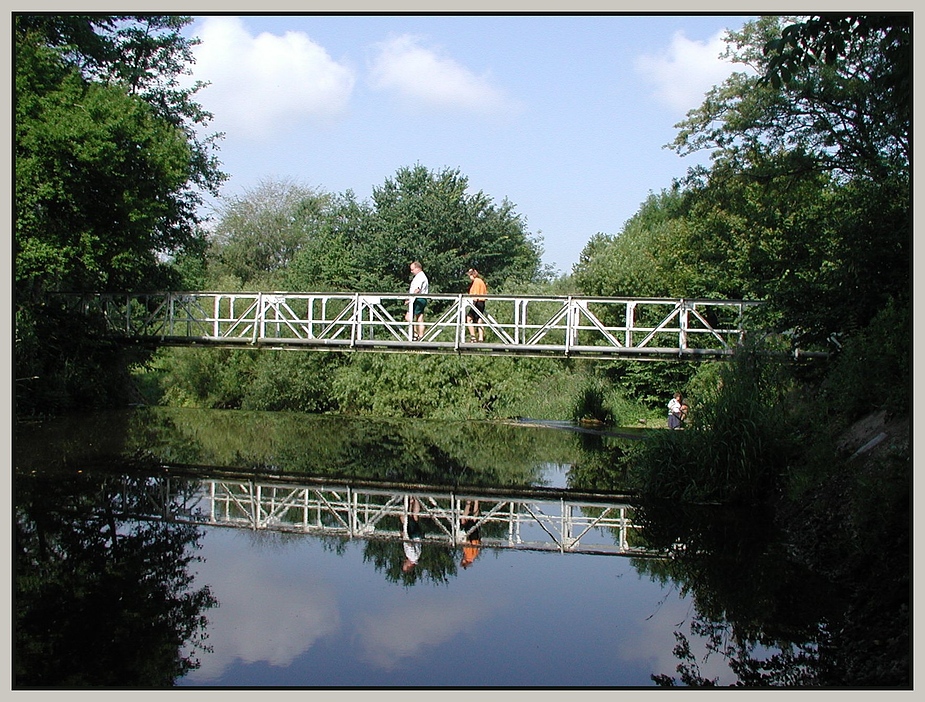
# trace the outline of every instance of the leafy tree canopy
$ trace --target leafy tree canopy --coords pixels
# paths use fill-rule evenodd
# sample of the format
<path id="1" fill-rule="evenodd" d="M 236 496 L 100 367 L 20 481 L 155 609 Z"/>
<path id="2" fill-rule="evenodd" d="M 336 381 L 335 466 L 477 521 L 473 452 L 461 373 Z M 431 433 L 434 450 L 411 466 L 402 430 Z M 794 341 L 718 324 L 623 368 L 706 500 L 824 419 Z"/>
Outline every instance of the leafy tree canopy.
<path id="1" fill-rule="evenodd" d="M 802 23 L 775 16 L 762 18 L 728 34 L 726 58 L 751 70 L 737 73 L 709 92 L 701 106 L 687 114 L 672 145 L 680 155 L 702 149 L 714 149 L 714 159 L 731 162 L 744 170 L 784 151 L 802 152 L 807 157 L 801 166 L 826 171 L 843 178 L 863 177 L 876 179 L 908 172 L 911 150 L 911 94 L 908 78 L 911 62 L 910 15 L 895 14 L 858 17 L 819 16 Z M 813 58 L 821 53 L 824 63 Z"/>
<path id="2" fill-rule="evenodd" d="M 514 212 L 514 205 L 505 199 L 499 206 L 482 191 L 468 192 L 468 179 L 457 170 L 449 169 L 433 172 L 421 165 L 399 169 L 395 176 L 373 190 L 374 215 L 371 221 L 369 246 L 364 247 L 361 263 L 366 269 L 380 272 L 380 286 L 387 290 L 406 286 L 408 262 L 420 260 L 431 281 L 431 292 L 459 292 L 469 288 L 465 272 L 471 267 L 478 268 L 495 291 L 515 281 L 532 281 L 540 275 L 541 246 L 527 233 L 523 218 Z"/>
<path id="3" fill-rule="evenodd" d="M 894 15 L 850 21 L 830 18 L 801 25 L 808 34 L 782 30 L 786 19 L 766 16 L 728 35 L 727 57 L 751 69 L 733 75 L 708 93 L 702 105 L 689 113 L 672 145 L 681 155 L 704 149 L 712 150 L 713 166 L 693 168 L 672 193 L 650 198 L 617 237 L 597 236 L 584 251 L 575 276 L 580 286 L 590 294 L 698 296 L 764 299 L 778 329 L 794 331 L 798 343 L 823 343 L 834 333 L 849 333 L 866 325 L 889 299 L 906 299 L 909 279 L 909 144 L 908 93 L 901 92 L 908 54 L 904 48 L 909 18 Z M 801 60 L 785 82 L 768 78 L 782 63 L 768 56 L 795 41 L 807 52 L 836 30 L 842 32 L 836 54 L 825 54 L 825 61 Z"/>
<path id="4" fill-rule="evenodd" d="M 464 292 L 470 285 L 465 273 L 471 267 L 479 268 L 493 291 L 544 280 L 539 243 L 529 234 L 522 218 L 506 199 L 498 206 L 483 192 L 469 193 L 467 179 L 455 170 L 432 171 L 420 165 L 401 169 L 373 191 L 371 201 L 358 201 L 352 190 L 340 195 L 323 194 L 288 182 L 267 181 L 221 210 L 210 256 L 215 285 L 272 286 L 289 290 L 395 292 L 407 290 L 409 262 L 420 260 L 431 282 L 430 292 Z"/>
<path id="5" fill-rule="evenodd" d="M 220 207 L 216 226 L 212 234 L 208 260 L 212 279 L 222 289 L 241 286 L 256 289 L 273 289 L 299 252 L 317 237 L 327 218 L 331 196 L 288 180 L 265 179 L 241 196 L 227 199 Z"/>
<path id="6" fill-rule="evenodd" d="M 212 118 L 191 100 L 199 85 L 182 91 L 175 80 L 191 59 L 190 48 L 196 41 L 183 38 L 178 31 L 192 20 L 176 16 L 17 15 L 15 27 L 16 116 L 15 243 L 17 289 L 21 300 L 48 290 L 128 289 L 163 284 L 167 270 L 162 260 L 194 244 L 200 236 L 198 209 L 204 189 L 215 191 L 224 178 L 211 152 L 214 137 L 200 141 L 193 132 Z"/>

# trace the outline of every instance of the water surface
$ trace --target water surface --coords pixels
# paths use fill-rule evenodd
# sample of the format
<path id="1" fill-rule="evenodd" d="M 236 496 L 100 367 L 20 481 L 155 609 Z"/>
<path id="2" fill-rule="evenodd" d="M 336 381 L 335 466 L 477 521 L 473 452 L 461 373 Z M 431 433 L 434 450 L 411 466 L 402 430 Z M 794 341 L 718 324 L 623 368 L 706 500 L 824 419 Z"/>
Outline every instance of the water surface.
<path id="1" fill-rule="evenodd" d="M 608 457 L 621 450 L 626 437 L 591 435 L 548 426 L 366 420 L 294 414 L 145 409 L 62 419 L 17 427 L 15 477 L 18 536 L 17 682 L 23 686 L 212 687 L 653 687 L 655 675 L 677 675 L 676 632 L 684 630 L 702 676 L 726 685 L 737 680 L 718 652 L 707 656 L 707 638 L 693 627 L 699 616 L 689 580 L 675 580 L 669 559 L 503 547 L 502 523 L 485 525 L 485 542 L 471 566 L 462 568 L 463 542 L 425 540 L 419 564 L 405 573 L 401 540 L 272 529 L 180 522 L 165 505 L 181 497 L 197 504 L 221 482 L 248 487 L 239 509 L 246 513 L 257 487 L 265 484 L 383 487 L 382 504 L 399 488 L 424 496 L 480 497 L 485 511 L 514 495 L 528 495 L 551 510 L 574 494 L 612 501 L 624 498 L 620 475 L 607 472 Z M 614 529 L 598 529 L 596 535 L 613 544 L 619 540 Z M 435 520 L 427 538 L 440 536 Z"/>

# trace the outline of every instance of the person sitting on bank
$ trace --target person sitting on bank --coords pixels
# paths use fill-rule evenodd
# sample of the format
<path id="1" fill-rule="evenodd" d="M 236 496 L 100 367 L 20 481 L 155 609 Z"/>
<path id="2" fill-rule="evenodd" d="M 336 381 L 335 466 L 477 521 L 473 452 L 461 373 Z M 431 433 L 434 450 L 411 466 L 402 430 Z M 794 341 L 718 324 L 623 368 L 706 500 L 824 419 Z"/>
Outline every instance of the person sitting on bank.
<path id="1" fill-rule="evenodd" d="M 684 416 L 684 411 L 682 408 L 682 396 L 680 392 L 676 392 L 668 404 L 668 428 L 673 430 L 681 428 Z"/>

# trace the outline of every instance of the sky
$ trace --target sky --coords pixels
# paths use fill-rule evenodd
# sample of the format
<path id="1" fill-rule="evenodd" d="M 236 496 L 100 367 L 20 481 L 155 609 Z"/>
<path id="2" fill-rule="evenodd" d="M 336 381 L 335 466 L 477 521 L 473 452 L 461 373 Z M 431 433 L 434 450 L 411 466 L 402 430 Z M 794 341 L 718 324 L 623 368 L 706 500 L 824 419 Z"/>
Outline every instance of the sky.
<path id="1" fill-rule="evenodd" d="M 507 200 L 543 248 L 543 260 L 556 274 L 569 274 L 593 234 L 618 234 L 650 194 L 662 191 L 695 164 L 710 162 L 706 152 L 682 158 L 666 147 L 678 134 L 675 125 L 702 102 L 705 92 L 741 67 L 720 59 L 726 29 L 739 29 L 755 16 L 694 14 L 624 15 L 453 15 L 198 15 L 184 33 L 198 37 L 192 79 L 210 82 L 195 99 L 215 116 L 208 129 L 226 133 L 217 155 L 230 179 L 223 185 L 222 197 L 242 197 L 266 180 L 288 181 L 329 193 L 351 192 L 369 202 L 372 192 L 404 167 L 421 165 L 432 171 L 457 170 L 468 180 L 470 194 L 481 191 L 497 205 Z"/>

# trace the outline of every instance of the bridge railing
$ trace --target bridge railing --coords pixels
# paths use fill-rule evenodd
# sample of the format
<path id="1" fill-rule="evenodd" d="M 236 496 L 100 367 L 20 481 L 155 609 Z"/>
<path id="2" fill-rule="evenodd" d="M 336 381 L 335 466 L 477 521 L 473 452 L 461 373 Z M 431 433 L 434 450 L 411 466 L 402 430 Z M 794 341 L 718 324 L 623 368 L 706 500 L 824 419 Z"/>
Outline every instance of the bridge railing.
<path id="1" fill-rule="evenodd" d="M 407 294 L 379 293 L 203 292 L 166 292 L 145 294 L 105 294 L 81 298 L 82 309 L 102 312 L 112 331 L 132 338 L 154 340 L 164 344 L 194 344 L 337 347 L 380 350 L 416 348 L 434 352 L 487 351 L 542 355 L 729 355 L 744 340 L 748 312 L 762 303 L 738 300 L 526 296 L 488 295 L 484 314 L 475 307 L 473 297 L 460 294 L 426 294 L 424 334 L 420 340 L 414 340 L 414 330 L 407 318 Z M 472 341 L 467 317 L 472 315 L 483 328 L 484 342 Z"/>
<path id="2" fill-rule="evenodd" d="M 193 479 L 163 475 L 145 483 L 146 499 L 126 502 L 126 514 L 135 517 L 257 531 L 295 532 L 352 539 L 402 540 L 402 521 L 416 511 L 423 531 L 422 542 L 455 547 L 464 544 L 477 533 L 482 547 L 505 549 L 630 556 L 667 556 L 666 552 L 652 550 L 644 544 L 633 521 L 634 507 L 617 497 L 591 497 L 565 494 L 536 494 L 438 490 L 421 487 L 355 486 L 348 483 L 218 478 Z"/>

